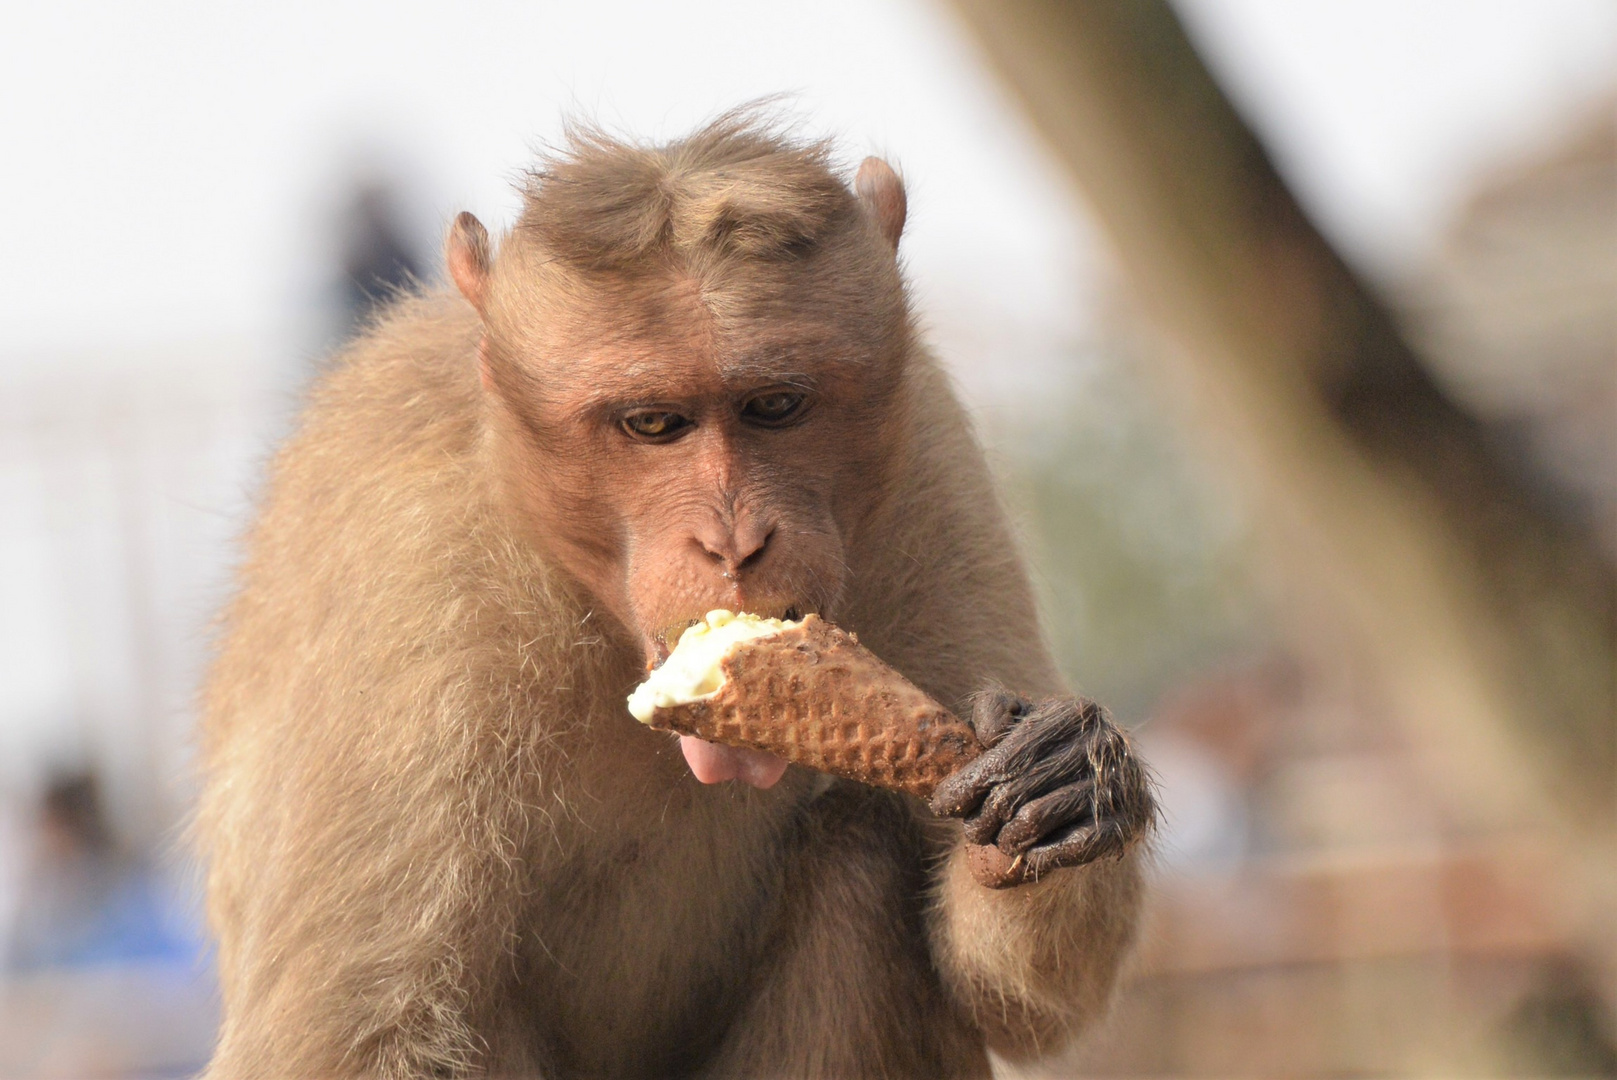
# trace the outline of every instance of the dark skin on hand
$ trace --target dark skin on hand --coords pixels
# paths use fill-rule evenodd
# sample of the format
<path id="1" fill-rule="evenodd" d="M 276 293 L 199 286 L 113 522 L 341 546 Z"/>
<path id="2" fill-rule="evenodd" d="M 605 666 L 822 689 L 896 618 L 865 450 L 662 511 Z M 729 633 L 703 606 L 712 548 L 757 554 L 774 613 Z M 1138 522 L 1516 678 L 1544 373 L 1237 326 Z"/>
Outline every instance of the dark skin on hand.
<path id="1" fill-rule="evenodd" d="M 972 724 L 986 752 L 941 783 L 929 803 L 936 814 L 964 819 L 964 835 L 973 844 L 994 847 L 1012 862 L 983 875 L 986 883 L 1004 887 L 1035 879 L 1055 868 L 1086 864 L 1105 857 L 1118 857 L 1153 828 L 1158 812 L 1149 777 L 1136 756 L 1126 734 L 1097 703 L 1081 698 L 1051 698 L 1037 703 L 1003 690 L 992 690 L 976 696 Z"/>

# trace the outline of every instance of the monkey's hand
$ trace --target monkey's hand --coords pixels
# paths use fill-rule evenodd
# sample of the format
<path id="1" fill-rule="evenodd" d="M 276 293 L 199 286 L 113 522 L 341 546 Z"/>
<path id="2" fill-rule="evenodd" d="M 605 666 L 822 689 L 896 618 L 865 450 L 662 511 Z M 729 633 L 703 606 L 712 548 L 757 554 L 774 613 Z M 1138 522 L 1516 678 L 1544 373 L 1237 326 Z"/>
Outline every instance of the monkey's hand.
<path id="1" fill-rule="evenodd" d="M 966 840 L 983 848 L 973 852 L 973 869 L 979 881 L 994 888 L 1018 884 L 1053 869 L 1121 855 L 1153 827 L 1158 812 L 1151 781 L 1126 736 L 1098 704 L 1081 698 L 1054 698 L 1035 703 L 1000 690 L 978 695 L 971 724 L 986 751 L 945 780 L 934 792 L 930 806 L 936 814 L 963 818 Z"/>

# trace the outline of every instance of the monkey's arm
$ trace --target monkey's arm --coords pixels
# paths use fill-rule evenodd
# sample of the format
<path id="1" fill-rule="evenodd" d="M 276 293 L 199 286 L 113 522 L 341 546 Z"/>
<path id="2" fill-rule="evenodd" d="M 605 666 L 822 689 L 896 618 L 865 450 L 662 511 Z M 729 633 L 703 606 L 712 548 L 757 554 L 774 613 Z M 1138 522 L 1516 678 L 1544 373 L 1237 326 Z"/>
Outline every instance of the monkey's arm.
<path id="1" fill-rule="evenodd" d="M 934 955 L 947 987 L 983 1031 L 992 1050 L 1011 1059 L 1026 1058 L 1060 1051 L 1075 1035 L 1104 1014 L 1120 968 L 1135 939 L 1142 889 L 1139 852 L 1052 872 L 1038 880 L 1008 889 L 985 888 L 974 877 L 955 825 L 957 841 L 939 875 L 932 927 Z"/>
<path id="2" fill-rule="evenodd" d="M 916 446 L 891 517 L 893 556 L 871 575 L 889 586 L 880 604 L 861 605 L 857 623 L 863 640 L 939 700 L 959 706 L 990 681 L 1049 702 L 1073 704 L 1042 638 L 1033 592 L 990 475 L 963 411 L 936 365 L 919 365 L 914 386 Z M 972 877 L 965 830 L 957 820 L 932 818 L 942 850 L 949 853 L 937 870 L 931 927 L 933 959 L 957 1002 L 975 1017 L 996 1052 L 1016 1058 L 1057 1051 L 1080 1029 L 1101 1016 L 1135 935 L 1143 891 L 1139 850 L 1041 874 L 1038 880 L 1008 889 L 987 889 Z M 1030 754 L 1048 763 L 1075 745 L 1055 731 L 1035 738 L 1031 730 L 998 756 L 1029 755 L 1039 743 L 1050 751 Z M 1087 714 L 1069 707 L 1034 726 L 1058 729 Z M 956 792 L 974 813 L 988 802 L 987 791 Z M 983 831 L 988 819 L 979 814 L 973 831 Z M 1047 846 L 1053 838 L 1048 831 L 1035 839 Z M 990 832 L 975 838 L 980 844 L 997 838 Z"/>
<path id="3" fill-rule="evenodd" d="M 934 934 L 940 965 L 957 997 L 971 1010 L 996 1050 L 1011 1057 L 1057 1049 L 1103 1011 L 1120 964 L 1132 942 L 1140 899 L 1139 849 L 1155 821 L 1156 807 L 1151 785 L 1126 736 L 1095 703 L 1057 696 L 1037 704 L 1001 691 L 978 695 L 973 724 L 988 750 L 939 786 L 931 802 L 936 813 L 965 819 L 952 838 L 951 855 L 943 871 Z M 1013 862 L 1008 873 L 999 865 L 997 884 L 1021 882 L 1008 888 L 986 888 L 969 864 L 985 850 Z M 995 846 L 971 852 L 966 844 Z"/>

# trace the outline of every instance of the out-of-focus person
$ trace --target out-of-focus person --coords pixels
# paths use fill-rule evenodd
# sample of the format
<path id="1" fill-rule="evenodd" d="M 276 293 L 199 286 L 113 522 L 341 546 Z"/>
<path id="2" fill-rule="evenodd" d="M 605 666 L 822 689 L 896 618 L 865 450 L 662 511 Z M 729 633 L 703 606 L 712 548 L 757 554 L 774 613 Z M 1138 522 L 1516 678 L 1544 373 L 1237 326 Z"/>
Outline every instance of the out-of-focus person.
<path id="1" fill-rule="evenodd" d="M 99 963 L 155 960 L 190 961 L 197 953 L 198 944 L 160 876 L 120 850 L 105 819 L 97 777 L 89 770 L 74 770 L 49 779 L 39 804 L 31 854 L 21 881 L 15 918 L 6 950 L 6 967 L 14 971 Z"/>
<path id="2" fill-rule="evenodd" d="M 370 179 L 359 182 L 341 214 L 342 314 L 341 340 L 347 340 L 381 304 L 420 279 L 422 260 L 404 224 L 397 189 L 390 181 Z"/>
<path id="3" fill-rule="evenodd" d="M 215 995 L 195 915 L 195 903 L 157 863 L 130 853 L 111 827 L 95 771 L 79 769 L 50 776 L 28 824 L 21 831 L 21 856 L 10 923 L 0 927 L 0 1077 L 56 1077 L 189 1075 L 202 1067 L 216 1022 Z"/>

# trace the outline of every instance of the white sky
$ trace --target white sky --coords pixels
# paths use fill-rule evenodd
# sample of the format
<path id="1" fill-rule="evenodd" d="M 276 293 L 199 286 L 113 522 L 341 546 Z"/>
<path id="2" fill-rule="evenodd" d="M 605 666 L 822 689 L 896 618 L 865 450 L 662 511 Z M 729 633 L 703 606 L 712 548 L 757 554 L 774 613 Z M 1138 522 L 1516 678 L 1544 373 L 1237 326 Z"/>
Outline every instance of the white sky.
<path id="1" fill-rule="evenodd" d="M 904 246 L 925 303 L 946 319 L 976 317 L 1040 338 L 1080 329 L 1094 250 L 1060 177 L 994 86 L 944 10 L 923 0 L 821 0 L 815 4 L 372 0 L 288 0 L 256 5 L 160 0 L 136 4 L 59 0 L 9 6 L 0 51 L 0 200 L 11 211 L 0 260 L 0 374 L 41 354 L 226 337 L 284 340 L 324 268 L 320 230 L 334 186 L 357 159 L 389 156 L 413 166 L 436 217 L 467 206 L 495 225 L 510 219 L 510 185 L 536 140 L 555 135 L 562 112 L 577 109 L 640 135 L 675 135 L 729 104 L 771 92 L 792 91 L 812 131 L 839 134 L 852 160 L 872 150 L 890 154 L 911 179 L 912 225 Z M 1617 71 L 1617 4 L 1598 0 L 1188 0 L 1187 18 L 1322 220 L 1357 258 L 1394 274 L 1417 258 L 1479 164 L 1508 154 Z"/>
<path id="2" fill-rule="evenodd" d="M 854 162 L 871 150 L 890 153 L 913 177 L 915 227 L 906 250 L 967 290 L 1032 317 L 1058 309 L 1073 273 L 1076 222 L 1060 186 L 944 20 L 925 3 L 846 0 L 796 6 L 749 3 L 368 3 L 298 0 L 251 6 L 163 0 L 135 5 L 68 2 L 20 6 L 0 47 L 0 100 L 32 104 L 5 110 L 0 200 L 17 209 L 0 275 L 0 350 L 64 342 L 261 332 L 277 327 L 308 283 L 303 265 L 321 253 L 314 231 L 325 193 L 358 156 L 396 157 L 419 169 L 439 218 L 469 207 L 495 226 L 509 219 L 515 201 L 509 184 L 531 158 L 530 147 L 557 134 L 564 111 L 583 111 L 640 136 L 676 136 L 725 107 L 768 93 L 792 92 L 812 131 L 839 134 Z M 1026 265 L 1009 288 L 985 267 L 1010 261 Z"/>

